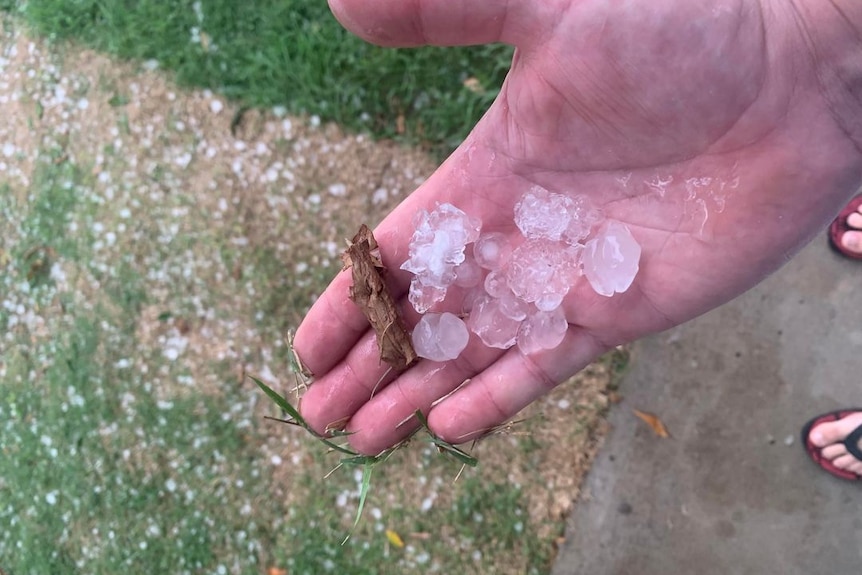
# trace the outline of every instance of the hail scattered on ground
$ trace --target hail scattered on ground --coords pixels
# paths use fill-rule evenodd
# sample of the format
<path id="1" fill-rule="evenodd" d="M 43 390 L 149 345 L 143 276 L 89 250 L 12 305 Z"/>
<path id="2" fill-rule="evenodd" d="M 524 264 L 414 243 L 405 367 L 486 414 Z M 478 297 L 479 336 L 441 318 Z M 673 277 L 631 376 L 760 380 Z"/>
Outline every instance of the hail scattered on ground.
<path id="1" fill-rule="evenodd" d="M 38 41 L 7 20 L 0 45 L 0 321 L 0 380 L 11 389 L 53 391 L 40 377 L 56 368 L 57 354 L 88 316 L 100 335 L 89 356 L 68 360 L 92 362 L 94 375 L 81 387 L 60 384 L 59 413 L 76 410 L 100 443 L 98 461 L 115 456 L 133 477 L 162 477 L 159 497 L 175 496 L 186 502 L 205 500 L 199 492 L 218 484 L 205 526 L 225 520 L 254 523 L 225 537 L 248 551 L 248 560 L 235 558 L 227 542 L 214 552 L 215 572 L 244 572 L 248 564 L 300 568 L 289 538 L 279 539 L 279 532 L 299 534 L 292 522 L 320 496 L 337 529 L 348 529 L 355 509 L 359 477 L 351 477 L 326 493 L 320 491 L 322 471 L 330 464 L 315 441 L 262 419 L 275 411 L 245 375 L 251 373 L 282 392 L 293 385 L 285 336 L 340 266 L 339 251 L 361 223 L 374 224 L 434 170 L 433 161 L 420 151 L 346 132 L 317 118 L 289 116 L 283 109 L 245 110 L 208 91 L 185 91 L 174 87 L 154 62 L 118 63 L 91 51 Z M 477 446 L 480 465 L 452 484 L 457 467 L 438 465 L 430 446 L 412 445 L 376 474 L 367 514 L 371 534 L 390 528 L 399 531 L 406 545 L 396 563 L 401 572 L 445 569 L 452 557 L 463 559 L 463 572 L 523 573 L 528 559 L 471 536 L 469 529 L 484 530 L 482 501 L 465 504 L 460 484 L 513 485 L 523 499 L 513 537 L 529 526 L 549 558 L 605 426 L 600 415 L 606 409 L 615 369 L 600 361 L 522 414 L 528 421 Z M 172 526 L 160 524 L 155 510 L 114 524 L 46 480 L 46 484 L 29 486 L 26 498 L 0 512 L 23 517 L 67 499 L 71 510 L 57 533 L 73 563 L 85 567 L 110 550 L 115 534 L 141 523 L 140 555 L 170 534 L 181 540 L 185 516 Z M 22 416 L 22 404 L 14 396 L 2 407 L 4 457 L 19 452 L 29 433 L 49 457 L 63 457 L 64 427 L 46 420 L 37 431 L 38 412 Z M 231 446 L 213 445 L 208 423 L 172 426 L 177 405 L 190 406 L 180 421 L 204 420 L 210 399 L 226 409 L 217 419 L 240 431 L 241 443 Z M 471 525 L 440 525 L 411 532 L 435 509 L 457 509 L 470 515 L 442 515 Z M 203 467 L 178 445 L 213 455 L 210 467 Z M 119 410 L 100 412 L 92 406 L 114 399 Z M 0 537 L 0 558 L 17 544 Z M 105 489 L 125 489 L 120 479 Z M 153 411 L 139 408 L 152 399 Z M 0 491 L 13 487 L 0 479 Z"/>

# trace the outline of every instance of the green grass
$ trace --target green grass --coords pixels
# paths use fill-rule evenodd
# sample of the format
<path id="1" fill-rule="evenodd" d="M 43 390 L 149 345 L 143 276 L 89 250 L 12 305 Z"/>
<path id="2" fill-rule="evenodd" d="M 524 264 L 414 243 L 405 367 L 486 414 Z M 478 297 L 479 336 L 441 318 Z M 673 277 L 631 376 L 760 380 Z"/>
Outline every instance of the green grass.
<path id="1" fill-rule="evenodd" d="M 32 246 L 39 246 L 52 257 L 40 267 L 60 265 L 83 275 L 95 256 L 90 232 L 69 233 L 70 222 L 91 220 L 94 211 L 83 170 L 69 164 L 43 164 L 25 202 L 17 200 L 8 187 L 0 192 L 0 212 L 6 221 L 18 222 L 18 234 L 6 234 L 0 247 L 7 256 L 2 290 L 9 304 L 0 309 L 0 326 L 3 330 L 0 396 L 0 445 L 4 446 L 0 466 L 0 519 L 6 528 L 0 532 L 0 565 L 10 573 L 115 573 L 124 568 L 133 572 L 189 572 L 216 567 L 226 556 L 254 565 L 257 555 L 243 548 L 245 539 L 256 540 L 258 528 L 236 507 L 222 507 L 226 498 L 239 502 L 247 496 L 239 485 L 259 483 L 259 470 L 239 458 L 223 456 L 246 449 L 247 434 L 235 422 L 236 407 L 225 398 L 196 395 L 162 399 L 152 392 L 152 379 L 123 363 L 139 359 L 134 320 L 145 297 L 138 271 L 121 264 L 113 274 L 102 274 L 100 297 L 90 298 L 58 289 L 55 272 L 33 274 Z M 23 324 L 20 318 L 25 308 L 45 321 Z"/>
<path id="2" fill-rule="evenodd" d="M 326 572 L 372 575 L 383 573 L 424 573 L 428 572 L 478 574 L 501 572 L 501 560 L 507 571 L 531 574 L 547 573 L 551 559 L 548 544 L 537 538 L 527 519 L 528 512 L 519 489 L 505 482 L 485 482 L 479 479 L 469 479 L 452 490 L 458 493 L 457 497 L 444 507 L 435 507 L 422 514 L 410 509 L 390 509 L 380 521 L 370 518 L 362 524 L 356 537 L 349 542 L 347 551 L 336 541 L 325 541 L 320 534 L 338 530 L 340 524 L 333 522 L 329 502 L 317 500 L 289 519 L 287 528 L 279 536 L 278 549 L 287 548 L 291 541 L 303 540 L 308 544 L 281 560 L 291 573 L 319 573 Z M 402 549 L 387 545 L 383 527 L 384 523 L 405 537 L 406 547 Z"/>
<path id="3" fill-rule="evenodd" d="M 233 506 L 224 511 L 223 500 L 242 498 L 236 482 L 256 482 L 252 468 L 244 469 L 240 461 L 223 459 L 201 446 L 214 445 L 228 454 L 243 446 L 242 433 L 221 415 L 230 407 L 223 402 L 194 399 L 163 402 L 146 393 L 146 387 L 103 363 L 99 347 L 113 338 L 112 354 L 134 354 L 129 338 L 98 325 L 105 320 L 83 314 L 69 323 L 67 335 L 52 339 L 13 357 L 1 391 L 4 414 L 3 444 L 8 447 L 0 467 L 3 477 L 4 524 L 11 526 L 0 536 L 0 559 L 10 573 L 115 573 L 121 569 L 142 572 L 214 568 L 229 550 L 237 554 L 232 558 L 252 564 L 257 559 L 244 550 L 235 538 L 245 528 L 254 540 L 258 530 Z M 209 476 L 206 489 L 197 475 L 199 471 Z M 43 354 L 52 358 L 47 364 L 33 360 Z"/>
<path id="4" fill-rule="evenodd" d="M 251 0 L 245 3 L 226 0 L 175 1 L 143 0 L 132 2 L 117 0 L 3 0 L 0 7 L 17 12 L 38 31 L 53 38 L 76 40 L 123 58 L 158 61 L 161 66 L 173 71 L 180 84 L 211 88 L 251 106 L 285 106 L 290 112 L 314 114 L 355 130 L 369 130 L 378 135 L 427 142 L 440 151 L 456 147 L 494 98 L 510 64 L 512 49 L 502 45 L 460 48 L 383 49 L 367 44 L 344 31 L 331 15 L 324 0 Z M 480 90 L 466 88 L 463 81 L 475 77 Z M 399 134 L 398 117 L 403 117 L 404 131 Z"/>
<path id="5" fill-rule="evenodd" d="M 420 466 L 396 456 L 377 468 L 361 523 L 352 528 L 361 492 L 361 467 L 343 467 L 323 482 L 322 478 L 338 461 L 314 446 L 298 451 L 304 458 L 279 479 L 261 446 L 291 430 L 255 417 L 254 403 L 265 400 L 252 385 L 236 384 L 230 362 L 213 361 L 204 369 L 219 383 L 204 390 L 203 381 L 186 386 L 193 373 L 183 361 L 169 361 L 141 334 L 143 308 L 156 305 L 164 327 L 187 313 L 186 289 L 203 298 L 202 288 L 168 279 L 178 290 L 166 300 L 157 295 L 147 273 L 151 265 L 185 263 L 180 247 L 219 250 L 215 237 L 207 237 L 184 215 L 186 227 L 167 248 L 140 244 L 138 256 L 154 252 L 155 258 L 117 256 L 97 249 L 99 221 L 109 230 L 119 206 L 100 202 L 90 166 L 54 161 L 46 150 L 28 190 L 17 193 L 9 187 L 0 188 L 0 218 L 9 225 L 0 241 L 0 438 L 0 569 L 11 575 L 51 573 L 262 573 L 277 565 L 293 574 L 350 573 L 423 573 L 433 567 L 442 572 L 477 573 L 493 571 L 498 560 L 523 562 L 524 572 L 541 573 L 548 569 L 549 547 L 526 521 L 528 511 L 519 489 L 499 480 L 465 476 L 458 485 L 448 485 L 461 464 L 439 456 L 430 444 L 413 445 L 409 451 L 422 453 Z M 165 217 L 150 206 L 151 220 L 133 217 L 142 238 L 156 237 Z M 435 505 L 421 513 L 418 503 L 395 503 L 431 491 L 440 493 Z M 271 267 L 251 267 L 247 282 L 270 286 Z M 403 535 L 407 547 L 393 548 L 383 532 L 390 528 Z M 262 261 L 254 252 L 266 246 L 250 246 L 245 259 L 251 263 Z M 45 255 L 34 275 L 34 245 Z M 417 485 L 418 475 L 438 482 Z M 211 285 L 209 297 L 222 297 Z"/>
<path id="6" fill-rule="evenodd" d="M 375 469 L 360 523 L 353 528 L 363 491 L 363 466 L 344 466 L 324 480 L 339 460 L 302 432 L 262 417 L 283 415 L 243 373 L 260 375 L 283 392 L 289 387 L 289 349 L 282 339 L 340 265 L 335 245 L 361 222 L 379 217 L 382 207 L 327 196 L 328 210 L 304 198 L 331 183 L 295 166 L 299 188 L 230 185 L 228 155 L 211 165 L 198 158 L 183 167 L 173 157 L 196 146 L 189 133 L 173 129 L 187 96 L 142 116 L 133 114 L 134 97 L 128 83 L 156 83 L 150 75 L 128 76 L 108 66 L 74 68 L 83 59 L 66 45 L 34 42 L 40 58 L 33 78 L 24 82 L 20 101 L 26 103 L 14 142 L 20 148 L 3 162 L 24 169 L 27 177 L 0 182 L 0 569 L 7 574 L 225 573 L 260 574 L 277 567 L 294 575 L 327 573 L 547 573 L 563 522 L 531 516 L 548 495 L 548 461 L 558 467 L 563 457 L 546 457 L 550 445 L 577 445 L 595 420 L 577 410 L 557 411 L 557 428 L 539 427 L 539 419 L 528 421 L 536 436 L 499 438 L 479 446 L 480 467 L 463 470 L 459 460 L 441 456 L 424 433 Z M 60 81 L 75 98 L 57 107 L 41 105 Z M 76 105 L 78 97 L 109 104 L 90 117 Z M 20 21 L 3 18 L 6 47 Z M 153 143 L 141 141 L 141 126 L 155 126 Z M 288 202 L 284 209 L 271 209 L 266 195 Z M 274 146 L 279 160 L 287 162 L 291 152 Z M 397 546 L 385 531 L 398 533 L 406 545 Z M 155 10 L 159 6 L 142 3 L 128 8 Z M 183 340 L 184 352 L 172 349 L 172 340 Z M 622 370 L 626 360 L 620 355 L 611 364 Z M 61 121 L 72 127 L 66 135 L 56 128 Z M 71 11 L 92 3 L 68 2 Z M 51 64 L 57 74 L 41 74 Z"/>

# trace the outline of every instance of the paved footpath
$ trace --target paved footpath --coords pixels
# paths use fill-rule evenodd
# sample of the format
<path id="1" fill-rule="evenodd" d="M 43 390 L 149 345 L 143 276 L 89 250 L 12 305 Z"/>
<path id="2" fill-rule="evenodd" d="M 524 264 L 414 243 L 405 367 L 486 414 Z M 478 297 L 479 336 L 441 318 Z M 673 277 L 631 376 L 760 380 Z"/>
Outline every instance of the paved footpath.
<path id="1" fill-rule="evenodd" d="M 772 575 L 845 575 L 862 573 L 862 485 L 838 480 L 820 471 L 800 448 L 799 429 L 811 416 L 840 407 L 862 407 L 862 265 L 831 253 L 822 234 L 782 270 L 742 297 L 687 324 L 638 342 L 634 349 L 632 368 L 620 387 L 624 400 L 612 409 L 609 420 L 613 428 L 585 483 L 584 496 L 569 519 L 565 542 L 553 570 L 553 575 Z M 632 408 L 658 414 L 673 437 L 662 440 L 632 414 Z"/>

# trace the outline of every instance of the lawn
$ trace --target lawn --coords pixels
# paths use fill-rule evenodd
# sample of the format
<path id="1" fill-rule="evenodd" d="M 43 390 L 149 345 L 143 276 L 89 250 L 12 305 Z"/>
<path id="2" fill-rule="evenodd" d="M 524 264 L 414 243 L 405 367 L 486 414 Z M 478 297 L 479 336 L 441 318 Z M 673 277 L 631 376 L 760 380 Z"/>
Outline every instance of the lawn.
<path id="1" fill-rule="evenodd" d="M 33 22 L 50 3 L 31 2 L 15 19 L 3 19 L 0 41 L 0 321 L 0 569 L 8 575 L 47 573 L 350 573 L 547 573 L 565 518 L 603 429 L 601 417 L 624 355 L 616 354 L 591 367 L 573 384 L 561 387 L 524 415 L 530 419 L 474 448 L 480 466 L 464 470 L 426 443 L 415 442 L 376 468 L 363 519 L 346 545 L 341 543 L 353 524 L 362 480 L 361 470 L 343 468 L 310 437 L 263 417 L 281 415 L 247 376 L 251 373 L 286 394 L 293 385 L 285 336 L 339 266 L 341 243 L 363 222 L 374 224 L 432 171 L 435 162 L 420 150 L 374 140 L 324 121 L 337 115 L 296 116 L 279 107 L 246 109 L 217 90 L 179 88 L 170 78 L 191 82 L 192 62 L 176 56 L 174 76 L 147 62 L 158 54 L 121 52 L 120 27 L 110 33 L 90 30 L 108 3 L 67 2 L 73 12 L 90 5 L 89 20 L 55 19 L 90 44 L 140 58 L 124 64 L 82 46 L 36 38 L 22 22 Z M 261 103 L 253 97 L 249 83 L 241 101 Z M 142 2 L 135 9 L 156 10 L 160 4 Z M 207 85 L 225 88 L 229 74 Z"/>
<path id="2" fill-rule="evenodd" d="M 376 48 L 348 34 L 332 17 L 324 0 L 250 0 L 246 2 L 223 0 L 170 1 L 142 0 L 127 2 L 116 0 L 0 0 L 0 7 L 17 13 L 38 31 L 52 38 L 71 38 L 120 57 L 149 61 L 173 72 L 180 85 L 210 88 L 250 106 L 284 106 L 292 113 L 314 114 L 351 129 L 368 130 L 380 136 L 404 138 L 414 142 L 423 142 L 439 151 L 455 148 L 494 98 L 511 61 L 512 48 L 500 45 L 451 49 L 433 48 L 398 50 Z"/>

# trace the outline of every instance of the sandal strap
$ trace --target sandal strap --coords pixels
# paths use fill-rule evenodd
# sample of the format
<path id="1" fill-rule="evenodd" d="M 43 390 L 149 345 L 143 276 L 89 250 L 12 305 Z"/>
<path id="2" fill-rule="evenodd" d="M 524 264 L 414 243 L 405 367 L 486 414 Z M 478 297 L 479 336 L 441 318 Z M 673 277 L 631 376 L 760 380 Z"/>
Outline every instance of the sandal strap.
<path id="1" fill-rule="evenodd" d="M 862 461 L 862 450 L 859 446 L 860 439 L 862 439 L 862 424 L 861 424 L 856 428 L 845 438 L 843 442 L 849 454 L 856 458 L 857 460 Z"/>

